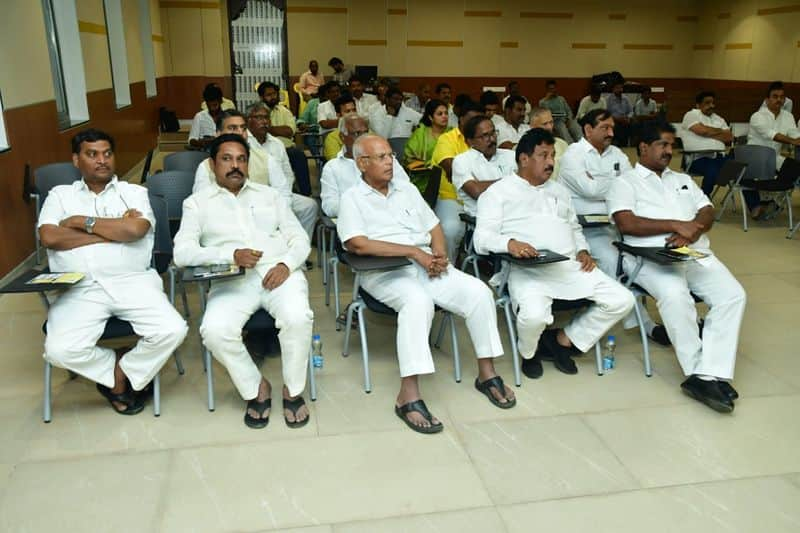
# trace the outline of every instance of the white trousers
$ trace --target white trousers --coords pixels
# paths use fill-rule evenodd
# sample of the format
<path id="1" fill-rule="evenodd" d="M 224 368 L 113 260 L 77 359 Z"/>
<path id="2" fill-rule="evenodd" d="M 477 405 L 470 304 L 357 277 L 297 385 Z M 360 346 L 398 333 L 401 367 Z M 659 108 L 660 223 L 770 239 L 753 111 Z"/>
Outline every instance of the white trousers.
<path id="1" fill-rule="evenodd" d="M 438 199 L 435 208 L 435 213 L 440 222 L 446 241 L 447 251 L 448 257 L 451 262 L 455 262 L 458 252 L 458 248 L 465 233 L 465 224 L 460 220 L 459 216 L 463 211 L 463 205 L 456 200 L 446 200 Z"/>
<path id="2" fill-rule="evenodd" d="M 254 313 L 262 308 L 275 319 L 281 350 L 283 380 L 291 396 L 296 396 L 304 391 L 313 323 L 313 313 L 309 307 L 308 286 L 306 279 L 301 271 L 295 271 L 278 287 L 270 292 L 261 286 L 262 279 L 257 272 L 249 270 L 243 278 L 212 284 L 200 330 L 203 342 L 213 355 L 227 370 L 241 397 L 246 401 L 257 397 L 262 376 L 242 342 L 242 328 Z"/>
<path id="3" fill-rule="evenodd" d="M 592 256 L 597 260 L 597 266 L 606 274 L 613 279 L 617 279 L 617 268 L 619 251 L 612 243 L 619 238 L 613 225 L 590 228 L 584 228 L 583 233 L 589 245 Z M 630 329 L 638 326 L 638 324 L 635 313 L 631 312 L 625 318 L 623 322 L 623 329 Z M 655 325 L 648 313 L 646 307 L 641 306 L 642 317 L 645 327 L 648 331 Z"/>
<path id="4" fill-rule="evenodd" d="M 319 207 L 317 203 L 313 198 L 294 193 L 292 193 L 291 209 L 310 238 L 312 238 L 319 212 Z"/>
<path id="5" fill-rule="evenodd" d="M 633 308 L 634 298 L 629 290 L 596 268 L 591 273 L 575 272 L 571 276 L 589 276 L 594 286 L 593 293 L 585 298 L 595 302 L 592 306 L 577 314 L 564 329 L 566 334 L 576 348 L 584 352 L 588 351 L 607 331 Z M 534 356 L 540 336 L 544 329 L 553 322 L 552 307 L 552 299 L 543 289 L 541 282 L 533 277 L 535 268 L 512 268 L 509 278 L 509 293 L 517 310 L 517 321 L 518 343 L 521 356 L 528 359 Z M 570 284 L 569 276 L 565 276 L 564 285 Z"/>
<path id="6" fill-rule="evenodd" d="M 436 305 L 466 319 L 466 325 L 478 358 L 498 357 L 504 353 L 497 326 L 496 312 L 492 292 L 483 282 L 458 270 L 450 264 L 445 274 L 431 279 L 422 267 L 414 263 L 401 269 L 383 272 L 373 272 L 362 275 L 362 287 L 374 297 L 397 312 L 397 351 L 401 377 L 433 373 L 435 369 L 429 344 L 429 335 Z"/>
<path id="7" fill-rule="evenodd" d="M 654 297 L 666 329 L 675 349 L 681 367 L 685 375 L 700 374 L 726 379 L 733 379 L 739 332 L 746 303 L 746 295 L 744 289 L 725 266 L 714 255 L 701 261 L 663 266 L 646 261 L 635 281 Z M 702 299 L 710 308 L 705 320 L 702 340 L 699 335 L 696 306 L 690 291 Z M 624 269 L 629 272 L 634 268 L 635 260 L 625 256 Z"/>
<path id="8" fill-rule="evenodd" d="M 155 271 L 116 277 L 112 282 L 113 297 L 97 283 L 72 288 L 63 294 L 51 305 L 48 315 L 44 357 L 53 365 L 67 369 L 108 387 L 115 385 L 114 369 L 116 361 L 115 350 L 96 346 L 104 330 L 107 320 L 113 316 L 131 323 L 133 329 L 140 338 L 134 348 L 126 353 L 120 361 L 120 367 L 135 390 L 141 390 L 154 378 L 167 360 L 184 340 L 188 330 L 187 324 L 170 303 L 164 292 L 161 279 Z"/>

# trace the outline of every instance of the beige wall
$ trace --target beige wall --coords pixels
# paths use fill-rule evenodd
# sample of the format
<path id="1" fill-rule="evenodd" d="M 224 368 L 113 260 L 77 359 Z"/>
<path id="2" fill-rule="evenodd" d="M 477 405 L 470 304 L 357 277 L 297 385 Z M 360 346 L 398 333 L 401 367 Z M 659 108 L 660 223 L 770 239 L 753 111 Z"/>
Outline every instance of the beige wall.
<path id="1" fill-rule="evenodd" d="M 226 0 L 197 2 L 189 0 L 161 0 L 160 4 L 160 19 L 164 30 L 165 44 L 166 72 L 170 76 L 203 76 L 214 77 L 230 75 L 230 62 L 229 55 Z"/>

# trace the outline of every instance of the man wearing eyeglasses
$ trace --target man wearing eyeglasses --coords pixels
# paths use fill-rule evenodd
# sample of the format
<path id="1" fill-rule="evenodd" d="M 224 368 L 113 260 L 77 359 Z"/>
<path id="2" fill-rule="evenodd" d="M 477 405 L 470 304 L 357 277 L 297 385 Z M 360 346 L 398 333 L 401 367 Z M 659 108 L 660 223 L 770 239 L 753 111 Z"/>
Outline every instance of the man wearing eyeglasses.
<path id="1" fill-rule="evenodd" d="M 59 296 L 49 309 L 44 357 L 53 365 L 70 370 L 96 382 L 98 390 L 119 414 L 132 415 L 143 411 L 144 397 L 136 392 L 145 388 L 186 336 L 188 326 L 166 298 L 160 277 L 151 266 L 155 220 L 145 188 L 119 180 L 115 174 L 114 139 L 102 131 L 90 129 L 78 133 L 72 140 L 73 163 L 81 171 L 82 179 L 71 184 L 54 187 L 49 193 L 40 213 L 38 224 L 41 242 L 47 249 L 50 269 L 54 272 L 81 272 L 85 277 L 81 282 Z M 108 319 L 113 316 L 129 322 L 140 339 L 131 350 L 115 350 L 97 346 Z"/>
<path id="2" fill-rule="evenodd" d="M 464 210 L 468 215 L 475 216 L 477 212 L 477 199 L 483 192 L 499 179 L 515 172 L 517 168 L 514 151 L 497 147 L 497 133 L 493 121 L 485 115 L 479 115 L 468 120 L 464 128 L 464 135 L 470 147 L 468 151 L 456 156 L 453 161 L 453 183 L 464 206 Z"/>
<path id="3" fill-rule="evenodd" d="M 397 349 L 401 378 L 401 384 L 394 411 L 412 430 L 422 433 L 436 433 L 443 429 L 442 423 L 431 414 L 420 395 L 418 376 L 435 372 L 428 341 L 435 305 L 464 317 L 478 358 L 478 375 L 474 386 L 495 405 L 504 409 L 513 407 L 516 402 L 513 393 L 495 372 L 493 358 L 502 355 L 503 350 L 498 331 L 492 292 L 483 282 L 452 267 L 447 258 L 444 234 L 437 218 L 414 185 L 394 179 L 393 158 L 388 141 L 373 135 L 365 135 L 356 140 L 353 147 L 353 155 L 363 178 L 342 196 L 337 227 L 341 239 L 348 250 L 359 255 L 407 257 L 413 263 L 396 270 L 367 272 L 362 277 L 362 287 L 373 296 L 397 312 Z"/>

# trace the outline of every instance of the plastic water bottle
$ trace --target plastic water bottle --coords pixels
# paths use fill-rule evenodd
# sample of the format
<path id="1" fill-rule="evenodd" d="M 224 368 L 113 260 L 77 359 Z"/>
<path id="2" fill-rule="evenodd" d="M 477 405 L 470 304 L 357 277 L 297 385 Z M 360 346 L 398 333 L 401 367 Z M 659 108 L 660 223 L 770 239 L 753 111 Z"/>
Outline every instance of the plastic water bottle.
<path id="1" fill-rule="evenodd" d="M 322 345 L 321 336 L 318 334 L 314 334 L 312 337 L 312 364 L 314 368 L 323 368 L 324 360 L 322 349 Z"/>
<path id="2" fill-rule="evenodd" d="M 604 372 L 608 372 L 612 370 L 615 366 L 615 350 L 616 346 L 615 337 L 611 334 L 608 338 L 604 348 L 603 359 L 602 357 L 603 368 Z"/>

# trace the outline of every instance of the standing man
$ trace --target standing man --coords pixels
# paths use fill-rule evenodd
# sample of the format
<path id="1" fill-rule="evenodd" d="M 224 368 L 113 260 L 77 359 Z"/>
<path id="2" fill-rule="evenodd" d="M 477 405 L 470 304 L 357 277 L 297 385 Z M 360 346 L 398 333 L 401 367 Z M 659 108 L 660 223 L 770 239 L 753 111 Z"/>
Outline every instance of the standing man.
<path id="1" fill-rule="evenodd" d="M 707 234 L 715 220 L 713 206 L 688 175 L 672 171 L 669 167 L 676 130 L 671 125 L 655 123 L 644 127 L 638 148 L 640 161 L 633 170 L 627 172 L 612 185 L 608 200 L 608 211 L 628 243 L 634 246 L 650 246 L 689 247 L 707 256 L 697 260 L 666 265 L 645 261 L 635 281 L 653 296 L 675 349 L 681 368 L 688 378 L 680 386 L 686 394 L 720 412 L 732 412 L 738 394 L 728 381 L 733 379 L 739 333 L 746 303 L 746 295 L 741 285 L 711 250 Z M 698 328 L 696 306 L 692 294 L 696 295 L 710 306 L 701 335 Z M 635 268 L 632 258 L 625 256 L 623 263 L 624 270 L 629 273 Z"/>
<path id="2" fill-rule="evenodd" d="M 516 95 L 511 95 L 504 100 L 504 111 L 503 120 L 496 122 L 497 132 L 497 142 L 500 148 L 512 150 L 515 147 L 521 137 L 530 127 L 524 120 L 526 102 L 523 97 Z"/>
<path id="3" fill-rule="evenodd" d="M 403 92 L 394 86 L 387 90 L 385 97 L 386 103 L 382 105 L 376 105 L 372 107 L 369 118 L 371 130 L 385 139 L 396 138 L 409 138 L 413 130 L 422 118 L 422 114 L 417 112 L 403 104 Z"/>
<path id="4" fill-rule="evenodd" d="M 249 147 L 239 134 L 222 134 L 209 147 L 217 182 L 184 200 L 182 224 L 175 238 L 175 263 L 179 266 L 231 263 L 246 269 L 245 276 L 212 283 L 200 331 L 204 343 L 218 361 L 226 367 L 241 397 L 247 402 L 244 423 L 250 428 L 262 428 L 268 424 L 271 406 L 271 385 L 261 374 L 245 348 L 241 336 L 242 328 L 252 314 L 261 308 L 273 316 L 278 329 L 283 366 L 283 406 L 285 422 L 292 429 L 308 423 L 309 412 L 301 395 L 305 387 L 313 320 L 313 314 L 309 306 L 307 282 L 300 268 L 310 251 L 309 239 L 279 193 L 268 187 L 247 180 Z"/>
<path id="5" fill-rule="evenodd" d="M 324 76 L 319 71 L 318 61 L 312 59 L 309 63 L 309 70 L 305 72 L 300 76 L 298 84 L 301 92 L 308 97 L 310 97 L 317 94 L 321 86 L 325 83 Z"/>
<path id="6" fill-rule="evenodd" d="M 71 184 L 54 187 L 49 193 L 39 215 L 38 226 L 41 243 L 47 250 L 50 269 L 57 272 L 82 272 L 85 276 L 83 280 L 60 296 L 49 308 L 44 358 L 53 365 L 67 369 L 96 382 L 98 390 L 118 414 L 131 415 L 141 412 L 144 405 L 143 396 L 138 394 L 158 373 L 165 362 L 183 341 L 188 331 L 186 323 L 172 306 L 163 291 L 162 280 L 151 266 L 155 220 L 145 188 L 119 180 L 115 173 L 114 139 L 100 130 L 89 129 L 77 133 L 72 140 L 73 163 L 81 171 L 82 179 Z M 107 321 L 112 316 L 129 322 L 140 339 L 133 349 L 119 351 L 97 346 Z"/>
<path id="7" fill-rule="evenodd" d="M 615 133 L 614 142 L 615 146 L 627 146 L 629 141 L 630 134 L 631 120 L 633 116 L 633 108 L 628 98 L 623 95 L 623 83 L 615 83 L 612 88 L 612 93 L 607 99 L 607 109 L 614 120 L 614 129 Z"/>
<path id="8" fill-rule="evenodd" d="M 361 181 L 343 195 L 337 226 L 340 237 L 347 249 L 356 254 L 409 258 L 413 263 L 400 269 L 369 272 L 362 275 L 362 287 L 378 300 L 397 311 L 397 350 L 402 384 L 395 405 L 395 412 L 412 430 L 422 433 L 440 432 L 443 426 L 428 410 L 420 395 L 418 376 L 435 372 L 428 339 L 436 305 L 464 317 L 478 358 L 478 375 L 474 386 L 497 407 L 508 409 L 516 404 L 513 392 L 495 372 L 493 358 L 500 356 L 503 350 L 499 335 L 491 290 L 481 281 L 455 269 L 448 260 L 443 232 L 436 217 L 413 184 L 393 180 L 393 159 L 390 145 L 379 137 L 366 135 L 355 141 L 353 150 L 355 159 L 362 176 Z"/>
<path id="9" fill-rule="evenodd" d="M 550 110 L 555 122 L 555 129 L 556 135 L 562 138 L 569 144 L 575 142 L 581 138 L 581 134 L 580 127 L 573 118 L 572 109 L 563 97 L 558 94 L 557 89 L 557 84 L 555 80 L 548 80 L 546 83 L 546 94 L 539 102 L 539 106 L 544 107 Z"/>
<path id="10" fill-rule="evenodd" d="M 531 128 L 539 128 L 544 129 L 554 135 L 554 120 L 549 109 L 537 107 L 531 111 Z M 559 137 L 554 137 L 555 141 L 554 147 L 555 151 L 554 162 L 554 169 L 549 181 L 553 181 L 557 180 L 560 173 L 560 164 L 562 156 L 566 153 L 568 146 L 567 142 Z"/>
<path id="11" fill-rule="evenodd" d="M 703 175 L 702 190 L 709 198 L 716 184 L 717 176 L 727 157 L 725 152 L 727 144 L 733 143 L 733 136 L 731 130 L 727 123 L 722 117 L 715 113 L 715 93 L 708 91 L 702 91 L 696 95 L 695 108 L 689 111 L 684 115 L 682 123 L 683 132 L 681 137 L 685 152 L 700 152 L 695 154 L 685 153 L 687 172 Z"/>
<path id="12" fill-rule="evenodd" d="M 354 74 L 349 81 L 349 87 L 350 93 L 356 104 L 356 109 L 359 114 L 368 117 L 372 107 L 373 106 L 379 103 L 378 98 L 372 94 L 364 92 L 364 85 L 363 80 Z"/>

